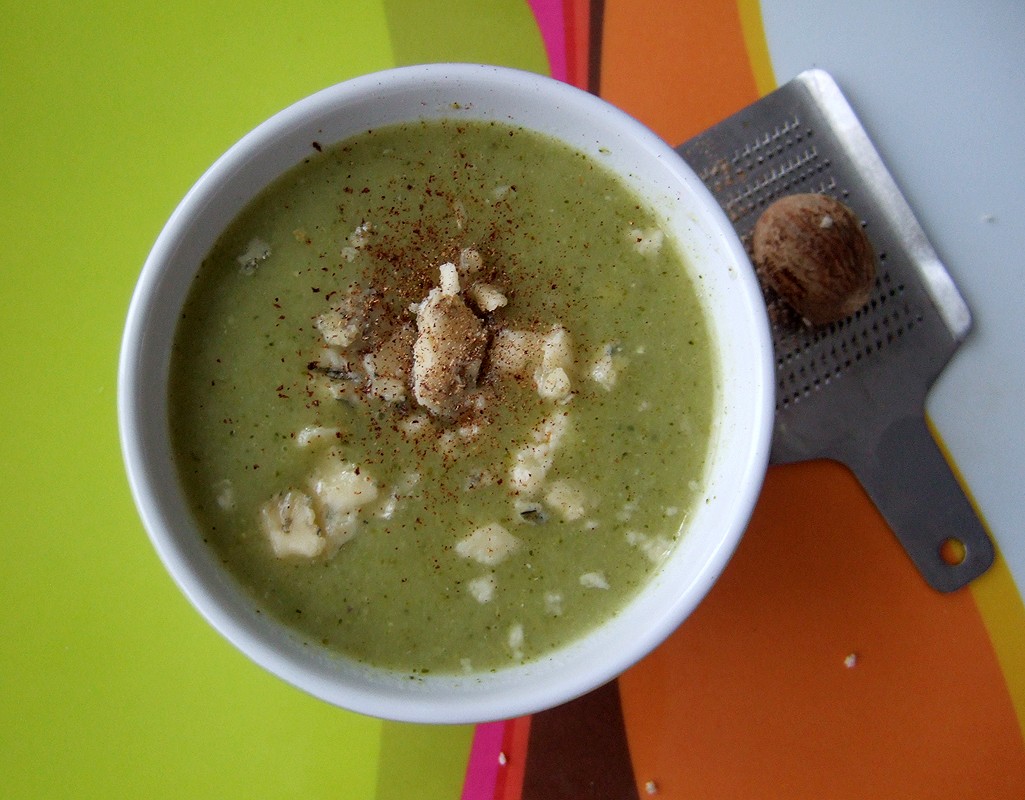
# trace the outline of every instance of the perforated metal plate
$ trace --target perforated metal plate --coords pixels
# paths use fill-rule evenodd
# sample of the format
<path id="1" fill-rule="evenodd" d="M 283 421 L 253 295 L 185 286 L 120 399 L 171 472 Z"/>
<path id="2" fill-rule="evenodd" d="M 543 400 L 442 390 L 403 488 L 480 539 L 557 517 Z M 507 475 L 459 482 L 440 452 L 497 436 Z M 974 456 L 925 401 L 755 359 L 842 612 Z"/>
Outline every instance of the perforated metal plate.
<path id="1" fill-rule="evenodd" d="M 818 329 L 804 326 L 766 289 L 766 300 L 772 313 L 776 360 L 777 400 L 772 459 L 776 464 L 830 457 L 846 464 L 854 471 L 927 581 L 942 592 L 959 588 L 990 566 L 994 552 L 989 537 L 928 430 L 924 409 L 928 389 L 969 332 L 972 320 L 965 304 L 857 118 L 831 77 L 820 70 L 810 70 L 761 100 L 677 148 L 711 190 L 746 243 L 761 212 L 778 197 L 806 191 L 830 195 L 844 202 L 860 217 L 878 257 L 878 275 L 869 304 L 847 319 Z"/>

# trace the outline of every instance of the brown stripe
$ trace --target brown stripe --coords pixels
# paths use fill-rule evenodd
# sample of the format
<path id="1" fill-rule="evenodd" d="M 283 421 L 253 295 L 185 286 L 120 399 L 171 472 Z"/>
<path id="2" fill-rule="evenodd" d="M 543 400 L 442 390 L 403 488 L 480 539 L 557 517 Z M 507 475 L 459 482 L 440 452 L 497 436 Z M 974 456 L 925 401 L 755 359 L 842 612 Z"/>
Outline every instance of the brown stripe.
<path id="1" fill-rule="evenodd" d="M 604 0 L 591 0 L 589 18 L 588 67 L 587 90 L 593 94 L 600 95 L 601 83 L 601 59 L 604 10 Z"/>
<path id="2" fill-rule="evenodd" d="M 587 695 L 551 710 L 535 714 L 531 719 L 527 757 L 521 800 L 640 800 L 629 753 L 617 682 L 613 681 Z"/>

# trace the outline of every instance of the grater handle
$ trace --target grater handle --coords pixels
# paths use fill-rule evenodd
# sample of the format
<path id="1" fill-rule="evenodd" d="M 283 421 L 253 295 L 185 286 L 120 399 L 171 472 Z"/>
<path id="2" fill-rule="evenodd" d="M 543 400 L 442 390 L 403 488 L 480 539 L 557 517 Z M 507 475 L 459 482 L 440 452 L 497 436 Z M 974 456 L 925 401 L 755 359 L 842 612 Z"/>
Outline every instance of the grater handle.
<path id="1" fill-rule="evenodd" d="M 994 560 L 994 548 L 987 532 L 933 437 L 923 416 L 903 418 L 886 428 L 879 437 L 874 452 L 847 455 L 845 459 L 927 582 L 938 591 L 949 592 L 961 588 L 987 570 Z"/>

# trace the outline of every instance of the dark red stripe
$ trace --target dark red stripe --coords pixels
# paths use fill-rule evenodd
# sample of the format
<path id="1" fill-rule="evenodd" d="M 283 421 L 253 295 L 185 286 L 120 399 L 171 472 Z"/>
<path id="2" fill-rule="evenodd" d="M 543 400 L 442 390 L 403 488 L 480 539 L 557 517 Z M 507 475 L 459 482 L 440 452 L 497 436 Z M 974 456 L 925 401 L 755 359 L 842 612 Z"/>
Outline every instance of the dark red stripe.
<path id="1" fill-rule="evenodd" d="M 617 682 L 613 681 L 579 699 L 532 717 L 522 793 L 522 800 L 640 800 L 629 753 Z"/>
<path id="2" fill-rule="evenodd" d="M 588 69 L 587 90 L 596 95 L 600 95 L 601 61 L 603 29 L 604 0 L 591 0 L 589 18 Z"/>

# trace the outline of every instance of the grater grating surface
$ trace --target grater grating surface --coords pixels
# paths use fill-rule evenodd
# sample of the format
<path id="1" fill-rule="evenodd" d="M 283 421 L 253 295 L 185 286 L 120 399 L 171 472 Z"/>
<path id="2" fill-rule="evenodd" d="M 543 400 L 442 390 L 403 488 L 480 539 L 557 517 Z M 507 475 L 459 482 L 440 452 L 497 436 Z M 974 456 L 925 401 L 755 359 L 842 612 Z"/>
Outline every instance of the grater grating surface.
<path id="1" fill-rule="evenodd" d="M 867 305 L 847 319 L 814 330 L 791 321 L 767 291 L 776 359 L 776 414 L 771 459 L 778 464 L 828 457 L 846 464 L 854 472 L 927 582 L 941 592 L 958 589 L 986 570 L 995 558 L 991 540 L 929 431 L 925 416 L 925 402 L 930 386 L 967 335 L 972 322 L 969 311 L 843 95 L 827 72 L 807 70 L 779 89 L 677 148 L 713 193 L 745 244 L 762 210 L 783 195 L 805 192 L 828 194 L 847 204 L 860 218 L 879 258 L 876 285 Z"/>

